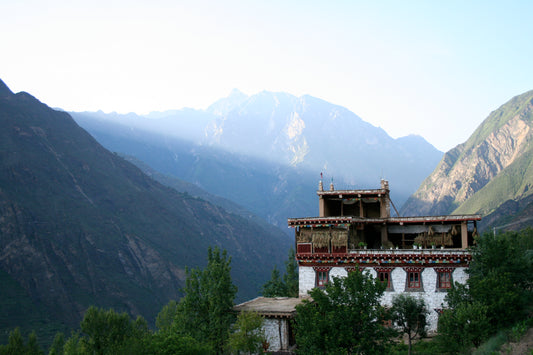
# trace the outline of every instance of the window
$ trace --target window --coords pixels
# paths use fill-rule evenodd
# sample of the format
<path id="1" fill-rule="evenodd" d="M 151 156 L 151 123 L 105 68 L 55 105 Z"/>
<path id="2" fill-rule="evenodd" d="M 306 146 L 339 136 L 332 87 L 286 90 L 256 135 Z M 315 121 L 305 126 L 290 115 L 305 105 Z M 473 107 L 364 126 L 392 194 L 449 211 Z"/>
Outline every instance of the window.
<path id="1" fill-rule="evenodd" d="M 323 287 L 328 283 L 329 279 L 329 274 L 330 268 L 328 267 L 315 267 L 316 279 L 315 286 L 318 287 Z"/>
<path id="2" fill-rule="evenodd" d="M 435 270 L 437 274 L 437 289 L 440 290 L 446 290 L 451 289 L 452 285 L 452 275 L 453 269 L 449 268 L 439 268 L 435 269 Z"/>
<path id="3" fill-rule="evenodd" d="M 386 289 L 387 291 L 391 291 L 393 290 L 391 276 L 392 268 L 375 268 L 377 275 L 378 280 L 379 280 L 385 284 L 387 288 Z"/>
<path id="4" fill-rule="evenodd" d="M 328 282 L 328 272 L 326 271 L 318 271 L 317 274 L 317 286 L 320 287 L 325 286 Z"/>
<path id="5" fill-rule="evenodd" d="M 418 271 L 412 271 L 408 272 L 408 288 L 420 288 L 421 283 L 420 282 L 420 272 Z"/>
<path id="6" fill-rule="evenodd" d="M 406 284 L 405 291 L 418 292 L 423 292 L 422 274 L 423 268 L 417 267 L 409 267 L 404 269 L 406 272 Z"/>

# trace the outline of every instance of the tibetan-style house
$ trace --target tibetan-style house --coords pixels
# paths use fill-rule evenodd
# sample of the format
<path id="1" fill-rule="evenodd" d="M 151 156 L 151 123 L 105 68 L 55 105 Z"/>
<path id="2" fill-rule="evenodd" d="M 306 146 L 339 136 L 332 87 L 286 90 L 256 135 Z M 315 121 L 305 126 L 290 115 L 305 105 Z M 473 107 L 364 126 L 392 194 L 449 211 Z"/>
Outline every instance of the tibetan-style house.
<path id="1" fill-rule="evenodd" d="M 387 180 L 382 180 L 380 189 L 346 190 L 335 190 L 333 184 L 325 191 L 321 180 L 317 192 L 319 204 L 319 217 L 288 218 L 288 226 L 294 228 L 296 257 L 299 267 L 299 298 L 289 302 L 285 299 L 267 301 L 262 297 L 235 307 L 236 311 L 253 310 L 264 316 L 268 326 L 265 330 L 270 344 L 269 351 L 286 351 L 294 345 L 290 322 L 295 312 L 294 308 L 311 289 L 324 286 L 334 277 L 344 277 L 350 272 L 358 269 L 369 273 L 388 285 L 381 301 L 385 305 L 390 305 L 394 296 L 406 291 L 424 299 L 430 311 L 428 322 L 430 332 L 437 329 L 438 313 L 442 308 L 446 293 L 455 281 L 463 283 L 467 280 L 466 270 L 471 260 L 471 255 L 468 249 L 473 243 L 477 228 L 476 223 L 481 219 L 481 215 L 459 215 L 408 217 L 392 217 L 390 212 L 391 204 L 389 186 Z"/>
<path id="2" fill-rule="evenodd" d="M 317 193 L 319 201 L 319 217 L 289 218 L 288 225 L 295 229 L 295 242 L 296 256 L 299 266 L 299 294 L 306 295 L 311 288 L 324 286 L 334 276 L 346 276 L 348 272 L 358 269 L 368 272 L 388 285 L 382 300 L 382 304 L 391 304 L 393 297 L 399 293 L 410 292 L 424 298 L 430 310 L 429 321 L 429 331 L 435 331 L 437 326 L 438 312 L 441 308 L 447 291 L 455 281 L 465 282 L 467 277 L 466 271 L 472 258 L 467 248 L 472 245 L 476 231 L 476 223 L 481 219 L 481 215 L 460 215 L 409 217 L 391 217 L 390 210 L 391 204 L 388 182 L 382 179 L 380 189 L 356 190 L 335 190 L 332 183 L 329 190 L 324 190 L 321 181 Z"/>

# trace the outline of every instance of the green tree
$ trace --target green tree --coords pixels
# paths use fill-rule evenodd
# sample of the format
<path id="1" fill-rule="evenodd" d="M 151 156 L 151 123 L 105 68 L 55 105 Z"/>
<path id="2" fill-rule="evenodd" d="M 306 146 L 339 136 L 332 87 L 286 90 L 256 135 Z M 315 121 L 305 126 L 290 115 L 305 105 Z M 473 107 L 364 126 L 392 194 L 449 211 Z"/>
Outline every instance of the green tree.
<path id="1" fill-rule="evenodd" d="M 438 329 L 439 333 L 438 340 L 448 352 L 452 353 L 469 352 L 473 346 L 477 347 L 490 336 L 490 324 L 486 306 L 478 302 L 462 302 L 452 309 L 445 309 L 439 318 Z"/>
<path id="2" fill-rule="evenodd" d="M 204 270 L 196 269 L 186 270 L 187 274 L 186 285 L 184 289 L 184 296 L 179 302 L 173 330 L 181 334 L 188 334 L 197 340 L 211 345 L 217 353 L 222 353 L 229 334 L 230 328 L 236 318 L 232 312 L 233 302 L 237 289 L 232 282 L 230 273 L 231 269 L 231 259 L 225 250 L 221 253 L 218 247 L 214 249 L 209 248 L 207 265 Z"/>
<path id="3" fill-rule="evenodd" d="M 467 351 L 473 346 L 477 347 L 485 339 L 499 330 L 507 327 L 527 316 L 527 308 L 531 305 L 533 278 L 532 258 L 529 250 L 533 245 L 533 232 L 530 228 L 520 232 L 507 232 L 496 235 L 487 233 L 476 239 L 477 244 L 472 250 L 472 261 L 468 271 L 469 275 L 466 285 L 455 284 L 446 297 L 447 308 L 439 318 L 439 338 L 449 351 Z"/>
<path id="4" fill-rule="evenodd" d="M 35 332 L 30 333 L 27 344 L 25 345 L 24 337 L 21 333 L 18 327 L 9 333 L 8 344 L 4 345 L 0 345 L 0 355 L 40 355 L 44 353 L 40 348 L 37 342 L 37 337 Z"/>
<path id="5" fill-rule="evenodd" d="M 472 251 L 472 262 L 468 271 L 469 275 L 468 284 L 470 296 L 473 301 L 478 301 L 486 306 L 493 330 L 504 328 L 525 316 L 526 305 L 532 299 L 533 273 L 533 265 L 531 256 L 523 246 L 530 238 L 531 230 L 526 230 L 519 233 L 515 232 L 509 232 L 496 235 L 486 233 L 477 240 L 477 245 Z"/>
<path id="6" fill-rule="evenodd" d="M 124 313 L 119 314 L 112 309 L 106 311 L 92 306 L 86 312 L 80 325 L 82 332 L 88 336 L 84 340 L 85 345 L 91 354 L 140 353 L 143 346 L 144 338 L 150 335 L 146 321 L 142 317 L 138 317 L 135 321 L 131 320 L 128 314 Z"/>
<path id="7" fill-rule="evenodd" d="M 391 310 L 391 320 L 399 327 L 402 332 L 408 336 L 408 354 L 411 354 L 412 344 L 412 340 L 417 336 L 424 336 L 426 331 L 428 310 L 423 298 L 416 298 L 406 294 L 401 294 L 393 298 Z"/>
<path id="8" fill-rule="evenodd" d="M 63 333 L 59 332 L 55 334 L 55 336 L 52 344 L 49 349 L 49 355 L 61 355 L 63 354 L 63 350 L 65 343 L 65 338 Z"/>
<path id="9" fill-rule="evenodd" d="M 24 354 L 25 352 L 24 340 L 19 328 L 18 327 L 9 333 L 8 344 L 4 345 L 0 345 L 0 355 L 11 355 Z"/>
<path id="10" fill-rule="evenodd" d="M 349 273 L 346 278 L 335 278 L 322 289 L 315 288 L 309 292 L 313 302 L 305 300 L 296 307 L 297 314 L 295 320 L 296 341 L 300 352 L 304 354 L 384 354 L 389 350 L 390 340 L 395 331 L 384 326 L 385 312 L 379 301 L 384 292 L 386 286 L 381 282 L 366 274 L 357 271 Z"/>
<path id="11" fill-rule="evenodd" d="M 81 336 L 79 332 L 73 333 L 66 341 L 63 348 L 63 355 L 67 355 L 89 354 L 84 340 Z"/>
<path id="12" fill-rule="evenodd" d="M 249 354 L 252 353 L 260 353 L 262 350 L 263 344 L 266 340 L 266 338 L 262 328 L 263 324 L 263 318 L 258 314 L 254 312 L 241 312 L 238 316 L 236 322 L 233 327 L 235 331 L 230 335 L 228 343 L 228 349 L 232 352 L 240 353 L 241 351 Z"/>
<path id="13" fill-rule="evenodd" d="M 171 300 L 168 304 L 164 306 L 158 314 L 156 318 L 156 326 L 159 331 L 166 332 L 170 330 L 176 316 L 178 312 L 178 304 L 175 300 Z"/>
<path id="14" fill-rule="evenodd" d="M 26 347 L 26 354 L 30 354 L 35 355 L 43 354 L 43 352 L 38 345 L 37 336 L 34 330 L 29 334 L 28 339 L 28 341 Z"/>
<path id="15" fill-rule="evenodd" d="M 299 281 L 298 264 L 295 255 L 295 250 L 291 247 L 289 251 L 288 259 L 285 263 L 285 273 L 283 276 L 283 280 L 285 284 L 286 292 L 286 296 L 291 297 L 299 297 Z"/>
<path id="16" fill-rule="evenodd" d="M 285 263 L 285 272 L 282 278 L 276 265 L 273 269 L 271 275 L 271 279 L 264 284 L 262 288 L 262 293 L 264 297 L 298 297 L 299 290 L 298 277 L 298 265 L 295 256 L 294 248 L 290 248 L 288 258 Z"/>
<path id="17" fill-rule="evenodd" d="M 285 284 L 281 278 L 280 273 L 275 265 L 271 273 L 271 279 L 264 284 L 262 288 L 262 293 L 264 297 L 283 297 L 287 295 L 287 289 Z"/>
<path id="18" fill-rule="evenodd" d="M 149 345 L 149 354 L 158 355 L 173 355 L 177 354 L 182 355 L 212 355 L 214 352 L 210 345 L 199 341 L 187 334 L 179 334 L 176 332 L 159 332 L 154 334 Z"/>

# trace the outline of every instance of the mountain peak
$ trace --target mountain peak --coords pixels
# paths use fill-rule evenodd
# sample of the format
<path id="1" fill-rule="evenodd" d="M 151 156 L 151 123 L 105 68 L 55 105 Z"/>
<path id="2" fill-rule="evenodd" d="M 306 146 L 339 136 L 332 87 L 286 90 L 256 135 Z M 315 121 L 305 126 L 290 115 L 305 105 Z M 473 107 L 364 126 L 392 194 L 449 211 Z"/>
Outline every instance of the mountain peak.
<path id="1" fill-rule="evenodd" d="M 247 96 L 247 95 L 243 93 L 243 92 L 236 88 L 233 88 L 228 96 L 228 98 L 246 98 Z"/>
<path id="2" fill-rule="evenodd" d="M 13 95 L 13 93 L 5 83 L 0 79 L 0 97 L 4 97 Z"/>

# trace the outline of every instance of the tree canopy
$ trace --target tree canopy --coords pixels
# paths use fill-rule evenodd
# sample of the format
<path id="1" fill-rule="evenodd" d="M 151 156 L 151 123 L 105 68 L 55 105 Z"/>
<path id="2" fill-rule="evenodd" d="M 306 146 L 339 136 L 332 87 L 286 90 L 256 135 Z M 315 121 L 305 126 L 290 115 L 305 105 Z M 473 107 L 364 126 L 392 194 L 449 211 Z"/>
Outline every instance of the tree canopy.
<path id="1" fill-rule="evenodd" d="M 479 346 L 483 340 L 500 330 L 510 326 L 518 321 L 527 317 L 527 309 L 532 305 L 533 265 L 533 229 L 527 229 L 520 232 L 508 232 L 495 235 L 490 233 L 486 233 L 476 239 L 476 245 L 472 250 L 472 261 L 468 272 L 470 277 L 465 285 L 456 283 L 446 297 L 447 307 L 439 318 L 439 326 L 440 340 L 451 349 L 462 351 Z"/>
<path id="2" fill-rule="evenodd" d="M 424 336 L 426 331 L 428 310 L 424 300 L 421 298 L 416 298 L 407 294 L 400 294 L 395 297 L 392 302 L 391 313 L 391 319 L 399 328 L 402 332 L 408 336 L 408 354 L 411 354 L 412 340 L 417 336 Z"/>
<path id="3" fill-rule="evenodd" d="M 176 314 L 172 330 L 182 334 L 186 334 L 203 343 L 210 344 L 216 352 L 221 353 L 229 336 L 230 328 L 235 319 L 232 309 L 237 288 L 232 282 L 230 273 L 231 269 L 231 257 L 227 257 L 227 252 L 216 248 L 208 250 L 208 261 L 205 269 L 188 269 L 184 296 L 177 305 Z"/>
<path id="4" fill-rule="evenodd" d="M 271 273 L 271 279 L 264 284 L 262 288 L 262 295 L 265 297 L 298 297 L 299 290 L 298 277 L 298 265 L 296 260 L 294 248 L 290 248 L 288 258 L 285 262 L 285 272 L 283 278 L 275 265 Z"/>
<path id="5" fill-rule="evenodd" d="M 365 273 L 355 271 L 349 273 L 346 278 L 335 278 L 322 289 L 316 288 L 310 291 L 311 301 L 305 300 L 295 308 L 297 312 L 295 325 L 296 337 L 299 352 L 306 354 L 376 354 L 388 353 L 390 339 L 394 331 L 384 325 L 385 315 L 385 310 L 379 301 L 386 287 L 382 282 Z"/>

